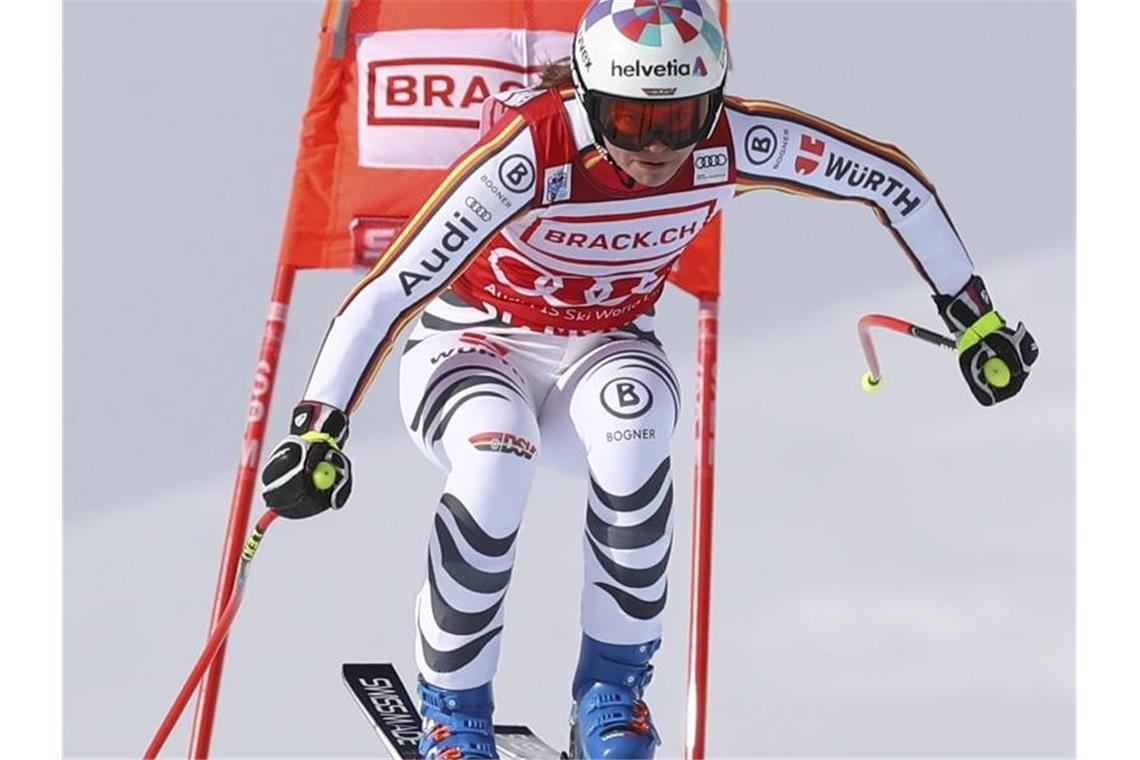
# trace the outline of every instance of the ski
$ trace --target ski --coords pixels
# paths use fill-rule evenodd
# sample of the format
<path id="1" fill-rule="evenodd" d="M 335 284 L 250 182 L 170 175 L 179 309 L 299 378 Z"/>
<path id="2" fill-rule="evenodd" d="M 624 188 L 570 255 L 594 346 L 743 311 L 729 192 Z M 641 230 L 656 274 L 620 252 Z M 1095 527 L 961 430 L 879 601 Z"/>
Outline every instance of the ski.
<path id="1" fill-rule="evenodd" d="M 390 758 L 412 760 L 420 757 L 417 751 L 422 722 L 419 713 L 395 667 L 389 663 L 347 663 L 342 665 L 342 677 L 349 690 L 379 736 Z M 551 760 L 566 756 L 537 737 L 528 727 L 521 725 L 495 725 L 496 744 L 500 756 L 506 760 Z"/>
<path id="2" fill-rule="evenodd" d="M 539 738 L 527 726 L 503 725 L 495 725 L 496 745 L 500 755 L 505 760 L 525 760 L 532 758 L 543 760 L 550 758 L 566 758 L 565 754 L 554 749 Z"/>

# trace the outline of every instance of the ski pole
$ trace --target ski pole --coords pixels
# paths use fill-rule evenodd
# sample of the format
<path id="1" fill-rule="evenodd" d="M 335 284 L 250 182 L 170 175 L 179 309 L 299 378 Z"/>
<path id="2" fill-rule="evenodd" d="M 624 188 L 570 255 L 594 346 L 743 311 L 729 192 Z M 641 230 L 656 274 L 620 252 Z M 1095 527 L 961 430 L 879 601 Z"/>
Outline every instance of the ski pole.
<path id="1" fill-rule="evenodd" d="M 954 339 L 898 318 L 880 314 L 866 314 L 858 320 L 858 334 L 869 369 L 862 377 L 862 387 L 865 391 L 872 392 L 878 390 L 882 379 L 882 375 L 870 332 L 871 327 L 880 327 L 911 336 L 931 344 L 953 351 L 957 351 L 957 344 Z M 1007 363 L 997 357 L 992 357 L 985 362 L 982 369 L 988 383 L 996 387 L 1002 387 L 1009 382 L 1009 371 Z"/>
<path id="2" fill-rule="evenodd" d="M 242 551 L 233 594 L 197 661 L 145 752 L 143 760 L 153 760 L 157 756 L 206 670 L 227 636 L 231 625 L 237 613 L 243 594 L 248 568 L 268 527 L 279 515 L 274 510 L 267 510 L 257 522 Z"/>
<path id="3" fill-rule="evenodd" d="M 952 350 L 956 350 L 956 342 L 949 337 L 898 318 L 880 314 L 868 314 L 861 317 L 858 322 L 858 333 L 869 371 L 862 376 L 862 388 L 868 392 L 878 391 L 882 375 L 870 331 L 872 327 L 884 328 L 920 339 L 928 343 Z"/>

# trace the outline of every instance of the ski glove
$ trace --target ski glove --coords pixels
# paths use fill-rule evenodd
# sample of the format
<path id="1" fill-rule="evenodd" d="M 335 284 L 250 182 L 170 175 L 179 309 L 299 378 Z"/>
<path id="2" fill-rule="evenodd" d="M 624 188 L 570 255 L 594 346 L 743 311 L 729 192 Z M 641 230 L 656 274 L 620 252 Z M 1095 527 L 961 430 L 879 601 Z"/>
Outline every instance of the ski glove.
<path id="1" fill-rule="evenodd" d="M 987 406 L 1003 401 L 1017 394 L 1029 376 L 1030 367 L 1038 357 L 1038 345 L 1021 321 L 1015 329 L 1010 329 L 1002 318 L 994 309 L 984 282 L 975 274 L 955 296 L 937 295 L 933 297 L 939 313 L 956 337 L 960 368 L 971 391 L 980 404 Z"/>
<path id="2" fill-rule="evenodd" d="M 348 421 L 346 415 L 334 407 L 317 402 L 303 401 L 293 410 L 290 434 L 277 445 L 262 470 L 263 497 L 267 506 L 284 518 L 297 519 L 313 516 L 330 508 L 339 510 L 350 496 L 352 482 L 350 461 L 341 449 L 348 437 Z"/>

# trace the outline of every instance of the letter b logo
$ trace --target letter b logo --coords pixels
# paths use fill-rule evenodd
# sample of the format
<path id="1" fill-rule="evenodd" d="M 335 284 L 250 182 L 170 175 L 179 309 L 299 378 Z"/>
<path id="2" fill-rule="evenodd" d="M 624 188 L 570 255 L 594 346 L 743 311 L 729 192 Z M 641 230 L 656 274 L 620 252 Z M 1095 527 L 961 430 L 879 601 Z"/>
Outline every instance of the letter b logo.
<path id="1" fill-rule="evenodd" d="M 765 164 L 775 155 L 777 147 L 777 139 L 775 133 L 768 126 L 758 125 L 750 129 L 745 138 L 745 152 L 747 160 L 752 164 L 759 166 Z"/>
<path id="2" fill-rule="evenodd" d="M 526 193 L 533 188 L 535 180 L 535 167 L 529 158 L 521 154 L 513 154 L 505 159 L 500 165 L 498 174 L 501 183 L 508 189 L 516 193 Z"/>
<path id="3" fill-rule="evenodd" d="M 527 176 L 527 168 L 525 164 L 520 163 L 512 169 L 508 171 L 506 177 L 510 185 L 519 186 L 524 183 Z"/>
<path id="4" fill-rule="evenodd" d="M 600 396 L 601 403 L 609 414 L 620 419 L 632 419 L 642 416 L 651 408 L 653 400 L 653 394 L 647 385 L 637 379 L 626 377 L 610 380 L 602 389 Z"/>
<path id="5" fill-rule="evenodd" d="M 640 399 L 633 384 L 628 382 L 620 382 L 616 384 L 617 397 L 619 405 L 623 408 L 640 405 Z"/>

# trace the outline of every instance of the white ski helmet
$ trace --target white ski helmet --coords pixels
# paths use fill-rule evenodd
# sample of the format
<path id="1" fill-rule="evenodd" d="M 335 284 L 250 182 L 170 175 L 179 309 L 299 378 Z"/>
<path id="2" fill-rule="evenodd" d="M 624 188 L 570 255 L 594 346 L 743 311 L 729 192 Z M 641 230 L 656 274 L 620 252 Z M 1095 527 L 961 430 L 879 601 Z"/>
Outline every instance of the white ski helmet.
<path id="1" fill-rule="evenodd" d="M 596 143 L 601 147 L 603 136 L 619 147 L 637 152 L 657 138 L 672 148 L 686 147 L 710 136 L 720 114 L 727 67 L 727 45 L 715 10 L 707 0 L 594 0 L 583 16 L 575 35 L 572 58 L 572 74 L 576 92 L 589 117 Z"/>

